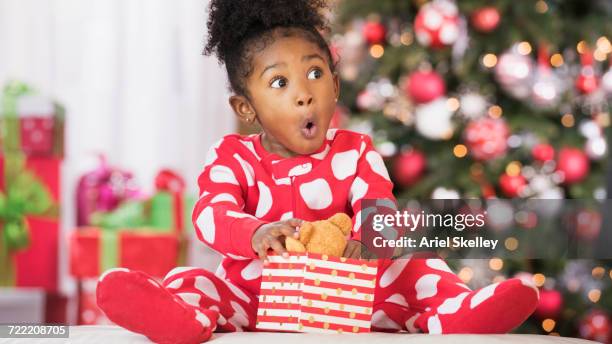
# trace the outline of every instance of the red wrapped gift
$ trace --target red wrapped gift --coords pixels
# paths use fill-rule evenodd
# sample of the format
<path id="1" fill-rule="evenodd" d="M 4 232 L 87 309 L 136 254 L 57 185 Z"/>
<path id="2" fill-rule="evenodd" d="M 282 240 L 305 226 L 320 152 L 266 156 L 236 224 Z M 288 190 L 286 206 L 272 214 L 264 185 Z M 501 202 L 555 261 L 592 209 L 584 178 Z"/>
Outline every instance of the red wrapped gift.
<path id="1" fill-rule="evenodd" d="M 179 237 L 174 233 L 165 233 L 157 231 L 149 231 L 145 229 L 109 230 L 93 227 L 79 228 L 70 235 L 70 270 L 72 275 L 79 278 L 97 277 L 107 269 L 115 267 L 124 267 L 130 269 L 142 271 L 152 276 L 162 277 L 177 265 L 179 253 Z"/>
<path id="2" fill-rule="evenodd" d="M 354 259 L 334 257 L 306 252 L 305 254 L 292 254 L 287 258 L 277 255 L 268 255 L 270 264 L 263 267 L 259 304 L 257 312 L 257 329 L 284 331 L 356 333 L 370 332 L 370 328 L 377 270 L 377 263 Z"/>
<path id="3" fill-rule="evenodd" d="M 58 254 L 59 232 L 59 218 L 53 217 L 26 216 L 29 230 L 30 245 L 25 249 L 15 252 L 14 257 L 16 286 L 23 287 L 42 287 L 48 292 L 55 292 L 58 288 Z M 44 184 L 54 202 L 58 202 L 60 190 L 60 172 L 61 160 L 53 158 L 37 158 L 31 157 L 26 160 L 26 169 L 36 175 L 40 182 Z M 0 155 L 0 190 L 5 190 L 4 183 L 4 159 Z"/>
<path id="4" fill-rule="evenodd" d="M 54 127 L 54 117 L 36 117 L 29 117 L 20 119 L 21 142 L 24 153 L 28 155 L 40 155 L 47 156 L 52 155 L 54 145 L 53 141 Z"/>

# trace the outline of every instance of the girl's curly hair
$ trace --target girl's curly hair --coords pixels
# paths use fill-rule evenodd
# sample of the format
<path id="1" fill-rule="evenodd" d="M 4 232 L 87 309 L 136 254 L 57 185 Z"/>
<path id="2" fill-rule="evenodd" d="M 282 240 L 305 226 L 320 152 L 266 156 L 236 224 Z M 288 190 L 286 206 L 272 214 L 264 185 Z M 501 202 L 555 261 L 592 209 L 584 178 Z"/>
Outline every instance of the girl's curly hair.
<path id="1" fill-rule="evenodd" d="M 231 88 L 237 94 L 248 96 L 244 80 L 252 71 L 251 60 L 254 52 L 261 51 L 273 41 L 275 37 L 300 36 L 318 45 L 325 54 L 332 72 L 334 68 L 329 46 L 318 30 L 327 29 L 326 23 L 321 13 L 327 6 L 325 0 L 211 0 L 207 25 L 208 31 L 208 41 L 204 51 L 205 55 L 216 54 L 220 63 L 225 64 Z"/>

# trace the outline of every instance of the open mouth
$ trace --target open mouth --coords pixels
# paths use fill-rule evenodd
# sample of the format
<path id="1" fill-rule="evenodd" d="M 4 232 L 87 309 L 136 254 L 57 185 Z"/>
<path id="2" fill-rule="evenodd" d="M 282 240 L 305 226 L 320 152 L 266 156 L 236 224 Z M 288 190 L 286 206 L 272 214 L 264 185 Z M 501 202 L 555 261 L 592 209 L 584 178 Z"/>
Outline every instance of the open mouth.
<path id="1" fill-rule="evenodd" d="M 311 139 L 315 137 L 317 129 L 316 123 L 312 120 L 306 120 L 301 130 L 303 136 L 308 139 Z"/>

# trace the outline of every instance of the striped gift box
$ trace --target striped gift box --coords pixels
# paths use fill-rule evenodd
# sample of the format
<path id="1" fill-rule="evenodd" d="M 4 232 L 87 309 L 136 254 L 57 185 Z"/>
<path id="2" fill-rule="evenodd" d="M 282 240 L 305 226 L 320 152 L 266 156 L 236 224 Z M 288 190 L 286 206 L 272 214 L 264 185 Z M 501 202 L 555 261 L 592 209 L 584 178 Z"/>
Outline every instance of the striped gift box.
<path id="1" fill-rule="evenodd" d="M 377 263 L 310 253 L 292 254 L 287 258 L 277 255 L 268 255 L 270 264 L 263 267 L 257 322 L 257 329 L 298 332 L 346 332 L 351 333 L 370 332 L 370 326 L 374 293 L 376 283 Z"/>

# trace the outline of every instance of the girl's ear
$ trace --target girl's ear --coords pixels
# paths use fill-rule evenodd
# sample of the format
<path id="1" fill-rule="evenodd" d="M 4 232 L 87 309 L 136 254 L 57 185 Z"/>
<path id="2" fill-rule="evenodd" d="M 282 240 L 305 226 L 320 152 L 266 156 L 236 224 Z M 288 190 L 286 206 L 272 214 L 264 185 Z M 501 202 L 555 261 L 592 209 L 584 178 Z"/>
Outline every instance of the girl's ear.
<path id="1" fill-rule="evenodd" d="M 254 109 L 246 97 L 239 95 L 234 95 L 229 97 L 229 103 L 232 108 L 237 116 L 242 120 L 248 123 L 253 123 L 256 117 L 256 113 Z"/>
<path id="2" fill-rule="evenodd" d="M 337 72 L 334 72 L 333 75 L 334 89 L 336 102 L 338 100 L 340 93 L 340 80 L 339 76 Z"/>

